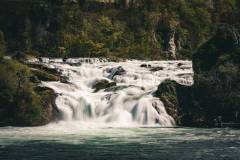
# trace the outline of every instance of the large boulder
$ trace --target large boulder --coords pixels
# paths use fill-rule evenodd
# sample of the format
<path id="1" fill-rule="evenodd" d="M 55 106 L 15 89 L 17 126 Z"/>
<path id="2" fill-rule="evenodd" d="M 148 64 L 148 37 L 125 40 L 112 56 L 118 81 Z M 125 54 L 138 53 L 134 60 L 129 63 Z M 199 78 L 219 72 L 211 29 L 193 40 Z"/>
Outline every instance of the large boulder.
<path id="1" fill-rule="evenodd" d="M 180 124 L 179 111 L 179 106 L 177 97 L 176 88 L 177 85 L 175 81 L 167 80 L 166 80 L 158 86 L 158 88 L 156 92 L 157 98 L 158 96 L 163 103 L 164 103 L 167 113 L 173 117 L 177 123 L 178 124 Z"/>
<path id="2" fill-rule="evenodd" d="M 165 81 L 159 85 L 157 91 L 155 92 L 155 96 L 159 97 L 162 102 L 163 102 L 166 109 L 167 113 L 173 117 L 178 125 L 183 126 L 191 126 L 197 127 L 195 126 L 201 127 L 206 126 L 206 120 L 202 111 L 201 112 L 201 108 L 194 98 L 194 86 L 184 86 L 179 84 L 174 81 L 170 80 Z"/>

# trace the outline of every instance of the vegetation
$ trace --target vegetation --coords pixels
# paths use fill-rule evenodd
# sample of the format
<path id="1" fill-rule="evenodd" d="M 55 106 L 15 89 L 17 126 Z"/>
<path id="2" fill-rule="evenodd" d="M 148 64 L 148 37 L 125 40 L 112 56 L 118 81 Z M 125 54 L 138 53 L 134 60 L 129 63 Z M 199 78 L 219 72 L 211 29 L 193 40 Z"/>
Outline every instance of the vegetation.
<path id="1" fill-rule="evenodd" d="M 123 0 L 116 0 L 115 3 L 106 3 L 100 1 L 80 0 L 76 1 L 66 0 L 40 0 L 38 1 L 24 0 L 13 1 L 3 0 L 0 6 L 0 27 L 4 33 L 6 38 L 8 49 L 11 53 L 19 50 L 25 53 L 43 56 L 62 57 L 85 56 L 85 57 L 108 56 L 143 59 L 160 59 L 171 58 L 169 42 L 173 37 L 178 53 L 178 58 L 191 58 L 191 53 L 199 46 L 207 40 L 213 34 L 217 24 L 229 20 L 234 21 L 236 18 L 235 13 L 238 5 L 236 0 L 223 0 L 219 1 L 213 0 L 195 0 L 191 1 L 185 0 L 148 0 L 130 1 L 131 3 L 127 5 Z"/>
<path id="2" fill-rule="evenodd" d="M 22 64 L 17 61 L 9 59 L 4 58 L 5 48 L 5 43 L 3 34 L 0 31 L 0 93 L 0 125 L 21 125 L 19 126 L 25 125 L 40 125 L 45 124 L 54 119 L 54 114 L 56 114 L 56 110 L 54 107 L 54 101 L 55 97 L 53 91 L 48 89 L 42 90 L 37 90 L 37 85 L 30 82 L 31 77 L 35 75 L 41 78 L 47 78 L 42 76 L 38 73 L 36 74 L 36 71 L 32 72 L 27 66 Z"/>

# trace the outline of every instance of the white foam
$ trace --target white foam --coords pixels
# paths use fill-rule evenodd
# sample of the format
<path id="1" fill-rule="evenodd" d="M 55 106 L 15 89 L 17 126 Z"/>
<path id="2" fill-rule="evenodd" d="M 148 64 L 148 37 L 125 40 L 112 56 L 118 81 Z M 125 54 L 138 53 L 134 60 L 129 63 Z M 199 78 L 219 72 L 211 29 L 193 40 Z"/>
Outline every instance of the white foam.
<path id="1" fill-rule="evenodd" d="M 184 85 L 193 85 L 193 78 L 192 61 L 143 61 L 131 60 L 124 62 L 109 62 L 105 59 L 86 59 L 81 58 L 77 59 L 68 59 L 64 62 L 59 59 L 52 59 L 42 58 L 41 62 L 34 61 L 34 63 L 40 63 L 46 66 L 57 69 L 62 71 L 62 75 L 68 77 L 70 83 L 66 84 L 59 82 L 42 82 L 43 85 L 52 89 L 59 94 L 56 100 L 56 104 L 61 113 L 59 120 L 59 122 L 63 122 L 73 126 L 102 127 L 110 126 L 113 127 L 148 126 L 152 126 L 156 125 L 161 126 L 174 126 L 176 121 L 167 113 L 163 104 L 159 99 L 153 96 L 154 93 L 160 83 L 167 79 L 175 80 L 177 82 Z M 115 81 L 118 86 L 127 86 L 125 88 L 105 91 L 101 90 L 97 92 L 92 88 L 93 82 L 109 78 L 109 81 Z M 126 71 L 121 75 L 113 76 L 113 69 L 115 69 L 120 66 Z M 139 67 L 143 64 L 147 64 L 150 67 Z M 80 62 L 79 66 L 72 66 L 69 64 L 75 64 Z M 150 71 L 154 68 L 159 68 L 159 71 Z"/>

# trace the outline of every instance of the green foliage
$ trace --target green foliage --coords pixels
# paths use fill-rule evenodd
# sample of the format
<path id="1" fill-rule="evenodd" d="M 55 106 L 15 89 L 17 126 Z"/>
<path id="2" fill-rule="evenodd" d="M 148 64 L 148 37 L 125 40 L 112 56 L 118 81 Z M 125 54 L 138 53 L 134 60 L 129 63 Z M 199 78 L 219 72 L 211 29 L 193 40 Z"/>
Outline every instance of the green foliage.
<path id="1" fill-rule="evenodd" d="M 27 66 L 21 64 L 15 61 L 3 60 L 0 64 L 0 103 L 0 121 L 1 125 L 38 125 L 43 124 L 47 122 L 47 117 L 43 117 L 47 112 L 42 102 L 42 97 L 37 94 L 34 90 L 33 85 L 29 82 L 30 72 Z"/>
<path id="2" fill-rule="evenodd" d="M 3 33 L 0 29 L 0 61 L 4 55 L 4 54 L 6 50 L 5 42 Z"/>
<path id="3" fill-rule="evenodd" d="M 191 104 L 186 105 L 186 101 L 182 105 L 192 110 L 192 108 L 198 108 L 206 124 L 210 124 L 215 117 L 222 116 L 224 122 L 236 121 L 239 122 L 235 117 L 235 113 L 240 111 L 239 105 L 240 100 L 239 96 L 240 90 L 240 66 L 239 49 L 240 45 L 237 40 L 235 36 L 240 34 L 240 28 L 233 25 L 225 25 L 220 27 L 214 36 L 196 52 L 193 58 L 195 75 L 195 84 L 192 90 L 192 94 Z M 195 115 L 193 112 L 191 115 Z"/>
<path id="4" fill-rule="evenodd" d="M 0 26 L 5 34 L 8 45 L 8 50 L 13 51 L 20 50 L 28 53 L 35 52 L 39 52 L 41 56 L 57 56 L 61 57 L 80 56 L 113 56 L 130 57 L 148 59 L 165 58 L 168 47 L 169 37 L 174 30 L 175 34 L 175 41 L 179 54 L 178 58 L 191 58 L 191 52 L 207 40 L 212 34 L 216 26 L 219 22 L 236 21 L 238 13 L 237 0 L 225 0 L 214 3 L 214 6 L 209 5 L 205 0 L 195 0 L 191 1 L 183 0 L 163 0 L 135 1 L 126 6 L 124 1 L 116 1 L 116 4 L 99 3 L 95 1 L 83 1 L 81 0 L 76 3 L 62 0 L 54 1 L 50 1 L 42 0 L 37 2 L 20 0 L 16 6 L 6 1 L 0 8 L 1 13 Z M 12 22 L 7 20 L 12 18 Z"/>

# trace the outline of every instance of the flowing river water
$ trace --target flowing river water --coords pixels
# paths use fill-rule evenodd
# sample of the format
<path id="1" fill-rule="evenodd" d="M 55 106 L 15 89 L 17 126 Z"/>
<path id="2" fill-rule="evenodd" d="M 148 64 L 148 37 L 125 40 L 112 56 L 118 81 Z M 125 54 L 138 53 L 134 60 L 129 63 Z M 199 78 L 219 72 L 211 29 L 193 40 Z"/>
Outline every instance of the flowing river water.
<path id="1" fill-rule="evenodd" d="M 159 84 L 167 79 L 173 80 L 180 84 L 189 86 L 193 84 L 193 76 L 192 63 L 189 61 L 142 61 L 130 60 L 123 62 L 109 62 L 104 59 L 56 59 L 42 58 L 41 60 L 37 59 L 31 59 L 27 63 L 42 65 L 48 68 L 54 69 L 61 73 L 65 80 L 61 82 L 42 82 L 41 85 L 52 89 L 57 93 L 56 105 L 60 112 L 57 121 L 41 127 L 10 127 L 0 128 L 0 159 L 7 160 L 26 160 L 30 159 L 39 160 L 43 159 L 72 160 L 78 159 L 95 160 L 116 160 L 120 159 L 124 160 L 133 159 L 139 160 L 143 159 L 158 160 L 240 160 L 240 131 L 231 129 L 211 129 L 189 128 L 177 128 L 174 120 L 166 111 L 164 105 L 158 98 L 155 93 Z"/>

